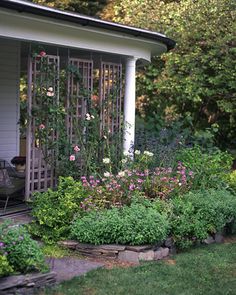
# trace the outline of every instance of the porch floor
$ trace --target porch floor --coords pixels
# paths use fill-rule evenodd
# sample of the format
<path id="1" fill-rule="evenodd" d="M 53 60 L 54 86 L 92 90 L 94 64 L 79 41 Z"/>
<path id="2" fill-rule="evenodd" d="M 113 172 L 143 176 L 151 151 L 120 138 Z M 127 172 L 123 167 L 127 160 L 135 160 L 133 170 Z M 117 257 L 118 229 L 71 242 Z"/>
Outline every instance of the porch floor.
<path id="1" fill-rule="evenodd" d="M 25 202 L 21 202 L 21 203 L 13 205 L 8 206 L 8 207 L 5 213 L 4 214 L 2 213 L 3 209 L 1 207 L 0 210 L 0 223 L 7 219 L 9 219 L 13 220 L 14 223 L 18 223 L 22 224 L 29 223 L 32 219 L 31 215 L 30 214 L 30 210 L 28 206 Z"/>

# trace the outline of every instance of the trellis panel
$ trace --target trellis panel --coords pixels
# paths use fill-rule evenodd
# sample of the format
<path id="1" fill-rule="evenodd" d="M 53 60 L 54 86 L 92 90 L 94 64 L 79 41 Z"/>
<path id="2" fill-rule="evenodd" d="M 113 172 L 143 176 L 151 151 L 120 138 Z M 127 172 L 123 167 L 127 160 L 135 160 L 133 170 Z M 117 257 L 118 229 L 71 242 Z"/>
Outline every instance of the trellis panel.
<path id="1" fill-rule="evenodd" d="M 48 142 L 56 142 L 58 136 L 55 130 L 47 130 L 47 134 L 45 142 L 41 142 L 37 134 L 39 134 L 39 124 L 37 116 L 34 114 L 35 110 L 40 110 L 48 99 L 51 99 L 51 103 L 57 104 L 59 99 L 59 69 L 60 63 L 59 56 L 49 55 L 45 57 L 38 56 L 34 57 L 29 57 L 28 66 L 28 116 L 27 145 L 27 156 L 26 179 L 26 200 L 31 196 L 33 192 L 37 191 L 41 192 L 45 191 L 49 188 L 55 187 L 56 183 L 56 148 L 48 147 Z M 50 118 L 42 122 L 45 126 L 46 129 L 49 124 Z M 48 89 L 53 89 L 52 93 L 48 98 Z"/>
<path id="2" fill-rule="evenodd" d="M 89 106 L 93 89 L 93 61 L 91 60 L 73 58 L 69 58 L 69 67 L 71 70 L 68 76 L 68 83 L 66 107 L 67 119 L 66 117 L 67 134 L 72 145 L 78 144 L 77 128 L 80 128 L 80 124 L 81 120 L 85 118 L 87 112 L 89 112 Z M 84 136 L 87 130 L 83 130 Z"/>
<path id="3" fill-rule="evenodd" d="M 101 62 L 100 75 L 100 130 L 101 136 L 105 136 L 109 139 L 110 148 L 109 155 L 112 149 L 114 155 L 115 153 L 118 163 L 121 155 L 122 133 L 122 100 L 122 64 L 119 63 Z M 101 157 L 106 156 L 106 149 L 103 145 L 101 153 Z"/>
<path id="4" fill-rule="evenodd" d="M 101 62 L 100 79 L 100 92 L 101 114 L 101 131 L 107 131 L 112 134 L 120 131 L 121 125 L 121 116 L 122 110 L 121 106 L 122 92 L 122 65 L 117 63 Z"/>

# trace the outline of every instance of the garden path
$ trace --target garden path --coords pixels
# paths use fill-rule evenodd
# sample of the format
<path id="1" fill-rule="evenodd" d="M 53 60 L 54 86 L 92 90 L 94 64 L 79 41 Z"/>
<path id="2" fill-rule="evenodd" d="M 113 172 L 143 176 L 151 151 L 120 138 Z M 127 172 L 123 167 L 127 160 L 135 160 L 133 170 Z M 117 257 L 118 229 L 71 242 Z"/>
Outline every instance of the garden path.
<path id="1" fill-rule="evenodd" d="M 63 258 L 49 258 L 48 257 L 47 262 L 50 266 L 51 270 L 57 273 L 57 282 L 61 282 L 63 281 L 72 279 L 73 277 L 80 276 L 94 269 L 100 268 L 104 266 L 104 264 L 99 262 L 90 261 L 82 259 L 71 257 L 65 257 Z"/>

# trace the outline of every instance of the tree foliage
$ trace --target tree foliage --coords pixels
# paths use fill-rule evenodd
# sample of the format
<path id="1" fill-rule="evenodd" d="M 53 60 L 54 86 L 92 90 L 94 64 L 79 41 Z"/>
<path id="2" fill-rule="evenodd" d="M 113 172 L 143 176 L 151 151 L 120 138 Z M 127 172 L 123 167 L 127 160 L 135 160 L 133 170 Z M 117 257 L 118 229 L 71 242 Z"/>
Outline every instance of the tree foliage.
<path id="1" fill-rule="evenodd" d="M 102 10 L 107 3 L 107 0 L 101 0 L 97 1 L 93 0 L 88 1 L 78 0 L 29 0 L 32 2 L 39 4 L 48 6 L 65 10 L 68 10 L 83 14 L 94 16 L 100 11 Z"/>
<path id="2" fill-rule="evenodd" d="M 164 55 L 160 58 L 154 58 L 152 62 L 138 78 L 139 102 L 139 109 L 143 115 L 156 117 L 164 119 L 179 120 L 184 120 L 184 126 L 190 127 L 194 133 L 206 130 L 213 132 L 218 144 L 232 144 L 236 134 L 236 75 L 235 71 L 236 65 L 236 41 L 235 34 L 236 28 L 235 15 L 235 2 L 231 0 L 200 0 L 196 1 L 188 0 L 177 1 L 143 0 L 130 1 L 122 0 L 115 4 L 113 20 L 166 33 L 170 37 L 174 38 L 177 42 L 176 49 Z"/>

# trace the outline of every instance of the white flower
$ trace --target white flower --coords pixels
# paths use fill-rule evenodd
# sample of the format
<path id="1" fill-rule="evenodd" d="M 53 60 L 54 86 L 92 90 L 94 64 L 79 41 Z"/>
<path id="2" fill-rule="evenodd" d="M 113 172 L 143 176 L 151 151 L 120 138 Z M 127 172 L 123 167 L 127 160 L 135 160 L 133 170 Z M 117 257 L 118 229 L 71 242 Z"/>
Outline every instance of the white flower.
<path id="1" fill-rule="evenodd" d="M 107 137 L 105 134 L 103 137 L 106 141 Z"/>
<path id="2" fill-rule="evenodd" d="M 120 171 L 118 174 L 118 176 L 123 177 L 125 176 L 125 172 L 124 171 Z"/>
<path id="3" fill-rule="evenodd" d="M 110 177 L 112 175 L 108 172 L 104 172 L 104 177 Z"/>
<path id="4" fill-rule="evenodd" d="M 122 165 L 123 164 L 127 163 L 127 159 L 125 158 L 121 160 Z"/>
<path id="5" fill-rule="evenodd" d="M 91 115 L 91 119 L 95 119 L 94 115 Z"/>
<path id="6" fill-rule="evenodd" d="M 108 158 L 104 158 L 103 161 L 104 164 L 109 164 L 110 163 L 110 159 Z"/>
<path id="7" fill-rule="evenodd" d="M 144 151 L 144 153 L 143 154 L 148 156 L 151 157 L 155 155 L 153 153 L 148 151 Z"/>
<path id="8" fill-rule="evenodd" d="M 47 96 L 49 97 L 53 97 L 54 96 L 54 92 L 53 87 L 49 87 L 47 90 Z"/>
<path id="9" fill-rule="evenodd" d="M 137 155 L 140 155 L 141 154 L 140 150 L 135 150 L 135 152 L 133 152 Z"/>
<path id="10" fill-rule="evenodd" d="M 86 116 L 86 120 L 89 120 L 87 121 L 91 120 L 90 114 L 88 113 L 86 113 L 85 118 Z"/>
<path id="11" fill-rule="evenodd" d="M 124 156 L 129 156 L 131 154 L 129 152 L 125 151 L 123 153 Z"/>

